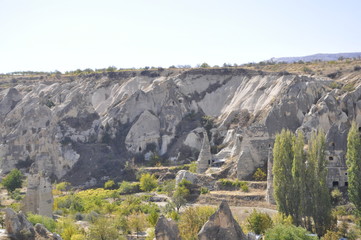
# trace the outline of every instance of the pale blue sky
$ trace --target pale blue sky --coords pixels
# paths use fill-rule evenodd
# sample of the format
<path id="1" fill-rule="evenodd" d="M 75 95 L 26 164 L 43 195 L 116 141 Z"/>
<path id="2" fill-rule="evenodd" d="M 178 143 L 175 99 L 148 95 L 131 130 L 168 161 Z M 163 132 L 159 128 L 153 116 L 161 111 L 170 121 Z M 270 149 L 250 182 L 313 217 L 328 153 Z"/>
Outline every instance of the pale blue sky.
<path id="1" fill-rule="evenodd" d="M 186 64 L 195 65 L 206 61 L 211 65 L 227 63 L 238 63 L 257 62 L 274 57 L 301 56 L 319 53 L 329 53 L 361 51 L 361 0 L 330 1 L 332 0 L 301 0 L 297 1 L 287 0 L 222 0 L 216 1 L 190 0 L 167 1 L 163 0 L 101 0 L 0 0 L 0 73 L 29 70 L 38 71 L 52 71 L 56 69 L 62 71 L 88 68 L 101 68 L 113 65 L 119 68 L 154 66 L 167 67 L 171 65 Z"/>

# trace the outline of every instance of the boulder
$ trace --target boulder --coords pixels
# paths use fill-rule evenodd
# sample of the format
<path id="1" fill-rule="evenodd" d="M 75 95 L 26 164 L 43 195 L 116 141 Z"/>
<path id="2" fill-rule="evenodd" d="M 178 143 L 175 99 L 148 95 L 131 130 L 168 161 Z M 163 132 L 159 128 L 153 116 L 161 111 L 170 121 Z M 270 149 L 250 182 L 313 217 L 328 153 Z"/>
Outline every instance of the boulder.
<path id="1" fill-rule="evenodd" d="M 5 227 L 6 231 L 12 240 L 13 239 L 30 240 L 35 239 L 35 231 L 31 223 L 30 223 L 22 212 L 18 213 L 9 208 L 7 208 L 3 211 L 5 211 Z"/>
<path id="2" fill-rule="evenodd" d="M 223 200 L 218 209 L 209 219 L 203 226 L 198 235 L 198 240 L 216 240 L 220 239 L 225 240 L 236 240 L 234 239 L 243 240 L 247 240 L 247 238 L 243 232 L 241 228 L 234 218 L 227 202 Z"/>
<path id="3" fill-rule="evenodd" d="M 5 208 L 5 228 L 8 235 L 12 240 L 63 240 L 58 234 L 49 232 L 44 226 L 40 224 L 36 224 L 35 227 L 28 221 L 25 215 L 21 212 L 17 213 L 13 210 L 9 208 Z"/>
<path id="4" fill-rule="evenodd" d="M 186 170 L 181 170 L 177 173 L 176 178 L 176 185 L 177 185 L 184 179 L 191 182 L 193 184 L 195 184 L 197 180 L 197 175 L 193 173 Z"/>
<path id="5" fill-rule="evenodd" d="M 159 219 L 156 225 L 155 230 L 155 236 L 156 240 L 179 240 L 181 239 L 178 227 L 175 221 L 171 219 L 168 219 L 162 215 Z"/>

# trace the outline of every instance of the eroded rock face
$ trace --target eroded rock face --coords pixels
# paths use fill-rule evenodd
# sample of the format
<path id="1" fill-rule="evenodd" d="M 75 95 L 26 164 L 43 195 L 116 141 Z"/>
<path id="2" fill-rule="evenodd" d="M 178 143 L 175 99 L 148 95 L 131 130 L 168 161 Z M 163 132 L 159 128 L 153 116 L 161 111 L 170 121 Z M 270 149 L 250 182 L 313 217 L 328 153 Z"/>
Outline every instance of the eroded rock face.
<path id="1" fill-rule="evenodd" d="M 330 175 L 330 181 L 345 185 L 347 180 L 344 176 L 345 166 L 345 141 L 351 120 L 356 120 L 361 126 L 361 81 L 355 82 L 355 90 L 348 92 L 327 87 L 332 81 L 325 79 L 318 79 L 284 73 L 269 73 L 240 69 L 194 69 L 190 70 L 134 71 L 99 74 L 63 79 L 51 83 L 39 80 L 20 84 L 0 92 L 0 174 L 5 174 L 15 167 L 28 171 L 32 163 L 36 162 L 40 171 L 48 172 L 52 180 L 66 180 L 78 185 L 93 182 L 101 183 L 103 177 L 122 177 L 125 162 L 132 158 L 143 159 L 146 153 L 153 152 L 176 162 L 189 162 L 201 159 L 200 172 L 206 170 L 206 160 L 234 162 L 234 166 L 229 168 L 231 174 L 245 180 L 251 176 L 257 167 L 264 167 L 267 163 L 269 144 L 272 144 L 275 134 L 284 128 L 304 130 L 306 137 L 315 128 L 323 128 L 327 136 L 327 142 L 330 146 L 328 155 L 334 159 L 330 164 L 335 167 Z M 207 128 L 209 143 L 207 143 L 198 129 Z M 204 116 L 211 117 L 214 125 L 206 126 L 202 120 Z"/>
<path id="2" fill-rule="evenodd" d="M 162 215 L 158 220 L 157 224 L 155 227 L 155 239 L 158 240 L 179 240 L 181 239 L 179 230 L 177 225 L 175 221 L 171 219 L 168 219 Z"/>
<path id="3" fill-rule="evenodd" d="M 7 208 L 3 211 L 5 211 L 5 227 L 6 231 L 10 238 L 14 240 L 60 240 L 62 239 L 58 234 L 49 232 L 43 225 L 37 223 L 34 227 L 27 219 L 23 213 L 15 213 L 11 208 Z"/>
<path id="4" fill-rule="evenodd" d="M 200 231 L 198 235 L 198 240 L 216 240 L 220 239 L 227 240 L 232 240 L 236 239 L 243 240 L 247 240 L 247 238 L 239 225 L 233 217 L 233 216 L 227 202 L 223 200 L 220 205 L 218 210 L 214 213 L 204 225 Z"/>
<path id="5" fill-rule="evenodd" d="M 42 172 L 38 172 L 34 165 L 33 168 L 30 172 L 30 174 L 27 180 L 28 184 L 27 188 L 27 192 L 23 202 L 24 204 L 23 210 L 26 212 L 30 212 L 34 214 L 37 214 L 49 217 L 52 217 L 53 200 L 52 189 L 52 185 L 49 178 L 46 174 Z"/>

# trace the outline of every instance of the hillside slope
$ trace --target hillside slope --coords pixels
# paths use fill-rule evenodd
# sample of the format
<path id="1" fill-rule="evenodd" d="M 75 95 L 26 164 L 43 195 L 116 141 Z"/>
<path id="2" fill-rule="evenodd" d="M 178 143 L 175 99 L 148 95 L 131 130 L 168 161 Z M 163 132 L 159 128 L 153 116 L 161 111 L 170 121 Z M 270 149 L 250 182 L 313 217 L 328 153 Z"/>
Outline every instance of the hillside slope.
<path id="1" fill-rule="evenodd" d="M 301 128 L 307 134 L 320 127 L 325 130 L 333 159 L 334 172 L 330 175 L 330 182 L 334 178 L 343 181 L 345 166 L 343 154 L 347 132 L 351 121 L 355 119 L 361 124 L 361 81 L 354 77 L 352 81 L 352 87 L 345 88 L 342 83 L 336 83 L 329 78 L 304 76 L 286 73 L 270 73 L 253 70 L 224 68 L 218 69 L 160 70 L 130 71 L 92 74 L 69 78 L 65 76 L 58 79 L 37 79 L 29 81 L 18 81 L 0 92 L 0 173 L 5 174 L 15 167 L 27 170 L 34 162 L 54 180 L 65 179 L 75 184 L 89 186 L 108 177 L 124 178 L 124 164 L 134 157 L 139 163 L 155 154 L 174 162 L 187 162 L 196 160 L 201 149 L 203 138 L 208 135 L 212 148 L 213 160 L 221 160 L 235 167 L 229 169 L 229 174 L 246 179 L 259 167 L 265 167 L 269 147 L 272 146 L 275 134 L 283 128 L 288 128 L 294 131 Z"/>

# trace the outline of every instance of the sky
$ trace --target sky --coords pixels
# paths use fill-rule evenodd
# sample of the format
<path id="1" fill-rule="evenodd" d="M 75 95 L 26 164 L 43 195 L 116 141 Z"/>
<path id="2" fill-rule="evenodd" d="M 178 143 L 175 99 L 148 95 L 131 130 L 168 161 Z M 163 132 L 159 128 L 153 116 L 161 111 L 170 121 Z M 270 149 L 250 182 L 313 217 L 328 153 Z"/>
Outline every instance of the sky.
<path id="1" fill-rule="evenodd" d="M 89 68 L 104 68 L 111 66 L 122 68 L 153 66 L 168 67 L 172 65 L 196 65 L 205 62 L 211 65 L 223 65 L 223 63 L 240 64 L 265 60 L 275 57 L 303 56 L 320 53 L 361 52 L 361 0 L 301 0 L 297 1 L 283 0 L 206 0 L 180 0 L 176 1 L 166 0 L 46 0 L 0 0 L 0 73 L 19 71 L 65 71 Z"/>

